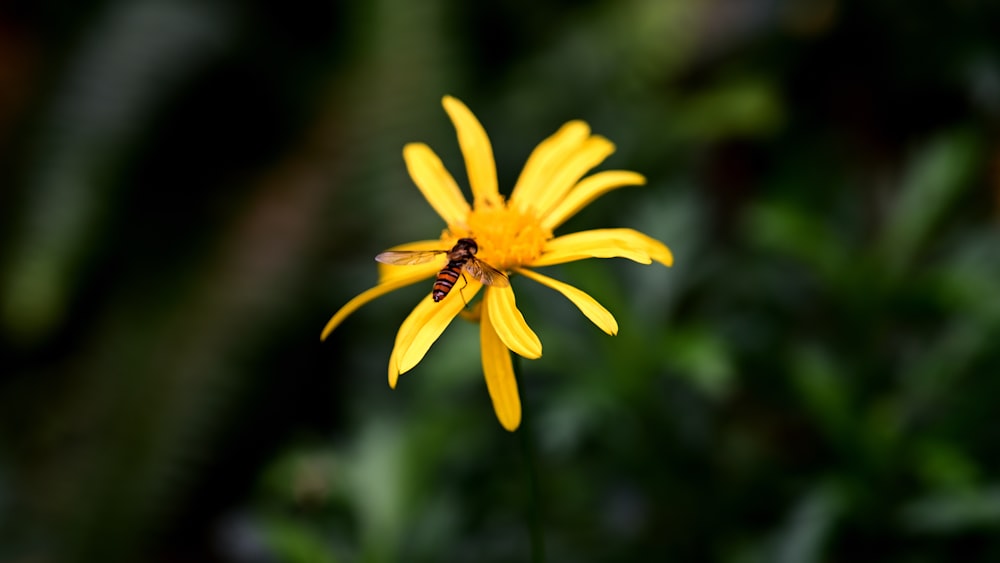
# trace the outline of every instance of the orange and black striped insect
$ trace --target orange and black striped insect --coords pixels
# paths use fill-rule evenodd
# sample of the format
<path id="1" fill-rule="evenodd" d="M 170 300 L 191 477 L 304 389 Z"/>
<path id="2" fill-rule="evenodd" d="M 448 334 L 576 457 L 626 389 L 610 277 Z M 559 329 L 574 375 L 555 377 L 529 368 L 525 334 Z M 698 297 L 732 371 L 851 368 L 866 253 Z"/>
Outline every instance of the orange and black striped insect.
<path id="1" fill-rule="evenodd" d="M 432 295 L 434 301 L 439 302 L 446 297 L 463 273 L 467 273 L 485 285 L 499 287 L 509 287 L 509 280 L 505 274 L 474 256 L 478 251 L 478 244 L 472 238 L 460 238 L 450 250 L 414 251 L 386 251 L 376 255 L 375 260 L 382 263 L 393 265 L 416 265 L 426 263 L 443 254 L 447 254 L 448 261 L 444 268 L 438 273 L 433 286 Z"/>

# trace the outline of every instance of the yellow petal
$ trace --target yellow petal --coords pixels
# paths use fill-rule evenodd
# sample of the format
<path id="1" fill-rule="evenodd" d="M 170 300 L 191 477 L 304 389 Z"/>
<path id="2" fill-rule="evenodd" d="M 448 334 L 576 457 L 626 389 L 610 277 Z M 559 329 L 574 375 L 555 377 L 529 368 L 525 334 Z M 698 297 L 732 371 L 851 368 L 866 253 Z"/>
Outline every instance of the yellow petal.
<path id="1" fill-rule="evenodd" d="M 556 204 L 542 219 L 542 226 L 552 231 L 593 201 L 605 193 L 618 188 L 628 186 L 643 185 L 646 181 L 642 175 L 631 171 L 612 170 L 597 173 L 582 180 L 571 190 L 567 196 Z"/>
<path id="2" fill-rule="evenodd" d="M 466 302 L 476 294 L 482 285 L 474 279 L 469 279 L 466 288 L 455 287 L 442 302 L 434 302 L 430 293 L 423 299 L 403 322 L 397 335 L 393 352 L 396 363 L 397 373 L 402 374 L 413 368 L 424 356 L 429 348 L 453 319 L 465 306 Z"/>
<path id="3" fill-rule="evenodd" d="M 379 280 L 380 284 L 398 277 L 414 275 L 419 271 L 423 277 L 428 277 L 433 275 L 443 267 L 447 258 L 446 254 L 441 254 L 440 259 L 424 264 L 400 266 L 378 263 Z M 395 246 L 387 250 L 399 251 L 397 250 L 416 251 L 441 250 L 447 245 L 439 240 L 416 241 Z"/>
<path id="4" fill-rule="evenodd" d="M 456 129 L 459 144 L 464 158 L 475 205 L 479 206 L 483 204 L 494 206 L 500 205 L 502 201 L 499 195 L 495 161 L 491 145 L 486 132 L 472 112 L 459 100 L 450 96 L 444 96 L 442 103 Z"/>
<path id="5" fill-rule="evenodd" d="M 548 245 L 542 255 L 531 263 L 530 267 L 542 267 L 576 261 L 589 258 L 625 258 L 643 264 L 652 264 L 652 259 L 644 251 L 628 248 L 623 248 L 617 245 L 607 245 L 599 246 L 589 240 L 574 240 L 549 248 Z"/>
<path id="6" fill-rule="evenodd" d="M 549 287 L 561 293 L 579 308 L 581 312 L 599 328 L 610 335 L 616 335 L 618 331 L 618 325 L 613 315 L 588 294 L 575 287 L 530 270 L 520 268 L 515 271 L 531 279 Z"/>
<path id="7" fill-rule="evenodd" d="M 412 273 L 405 275 L 398 275 L 363 292 L 352 299 L 333 315 L 326 325 L 321 334 L 321 341 L 325 339 L 346 317 L 363 305 L 387 293 L 423 280 L 432 276 L 434 272 L 428 273 L 419 269 L 413 269 Z"/>
<path id="8" fill-rule="evenodd" d="M 497 417 L 502 426 L 509 431 L 517 430 L 521 420 L 521 406 L 510 353 L 495 331 L 489 317 L 488 309 L 484 307 L 482 311 L 482 319 L 480 328 L 481 351 L 484 374 L 490 397 Z"/>
<path id="9" fill-rule="evenodd" d="M 672 252 L 664 244 L 633 229 L 599 229 L 568 234 L 548 241 L 541 257 L 529 264 L 536 267 L 563 263 L 591 257 L 602 258 L 620 257 L 646 264 L 656 261 L 666 266 L 671 266 L 673 262 Z"/>
<path id="10" fill-rule="evenodd" d="M 395 389 L 398 382 L 399 374 L 397 356 L 395 346 L 390 355 L 388 366 L 388 381 L 390 388 Z"/>
<path id="11" fill-rule="evenodd" d="M 526 323 L 521 313 L 516 307 L 514 293 L 510 287 L 501 287 L 491 286 L 484 297 L 490 320 L 499 337 L 508 348 L 525 358 L 534 359 L 541 357 L 542 351 L 541 343 L 537 336 Z"/>
<path id="12" fill-rule="evenodd" d="M 431 206 L 448 225 L 453 225 L 462 223 L 469 212 L 470 208 L 453 177 L 447 170 L 438 156 L 426 145 L 422 143 L 409 143 L 404 147 L 403 154 L 410 176 Z"/>
<path id="13" fill-rule="evenodd" d="M 575 120 L 567 123 L 537 146 L 530 155 L 511 194 L 510 204 L 521 212 L 536 209 L 535 204 L 548 187 L 549 181 L 570 154 L 578 150 L 581 144 L 589 137 L 590 129 L 586 122 Z"/>
<path id="14" fill-rule="evenodd" d="M 593 136 L 588 139 L 561 164 L 548 181 L 545 189 L 540 191 L 536 200 L 533 204 L 539 217 L 545 217 L 552 208 L 565 198 L 567 194 L 587 172 L 605 160 L 615 149 L 614 144 L 601 136 Z"/>

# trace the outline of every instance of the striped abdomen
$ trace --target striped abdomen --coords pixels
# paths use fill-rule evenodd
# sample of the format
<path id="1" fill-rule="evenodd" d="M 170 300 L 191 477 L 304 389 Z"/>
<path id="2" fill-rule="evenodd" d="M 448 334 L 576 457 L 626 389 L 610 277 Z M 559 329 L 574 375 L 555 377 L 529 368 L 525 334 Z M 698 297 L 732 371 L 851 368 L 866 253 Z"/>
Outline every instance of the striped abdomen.
<path id="1" fill-rule="evenodd" d="M 467 260 L 450 260 L 444 268 L 438 273 L 433 286 L 432 297 L 435 302 L 439 302 L 447 296 L 461 275 L 463 266 L 468 261 Z"/>

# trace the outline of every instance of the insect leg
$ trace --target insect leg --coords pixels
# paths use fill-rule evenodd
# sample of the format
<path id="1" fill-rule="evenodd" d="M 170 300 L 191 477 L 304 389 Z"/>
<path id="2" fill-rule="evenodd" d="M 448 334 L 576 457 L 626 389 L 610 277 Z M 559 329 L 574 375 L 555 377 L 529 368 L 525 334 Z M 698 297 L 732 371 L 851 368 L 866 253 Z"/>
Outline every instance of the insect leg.
<path id="1" fill-rule="evenodd" d="M 462 272 L 461 277 L 463 284 L 459 289 L 460 296 L 461 296 L 465 305 L 468 309 L 469 304 L 467 300 L 464 296 L 463 290 L 468 284 L 467 279 L 464 272 Z"/>

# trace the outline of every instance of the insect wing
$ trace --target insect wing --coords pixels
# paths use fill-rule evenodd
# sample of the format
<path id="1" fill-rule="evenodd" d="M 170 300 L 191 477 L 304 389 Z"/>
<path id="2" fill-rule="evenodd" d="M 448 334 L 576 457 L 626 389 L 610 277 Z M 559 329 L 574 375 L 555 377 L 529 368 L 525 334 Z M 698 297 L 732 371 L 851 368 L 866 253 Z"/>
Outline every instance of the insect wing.
<path id="1" fill-rule="evenodd" d="M 424 264 L 432 261 L 437 258 L 442 254 L 448 251 L 385 251 L 375 256 L 375 260 L 381 263 L 400 266 Z"/>
<path id="2" fill-rule="evenodd" d="M 509 280 L 505 274 L 486 263 L 473 257 L 464 266 L 465 271 L 473 277 L 485 285 L 497 287 L 505 287 L 509 286 Z"/>

